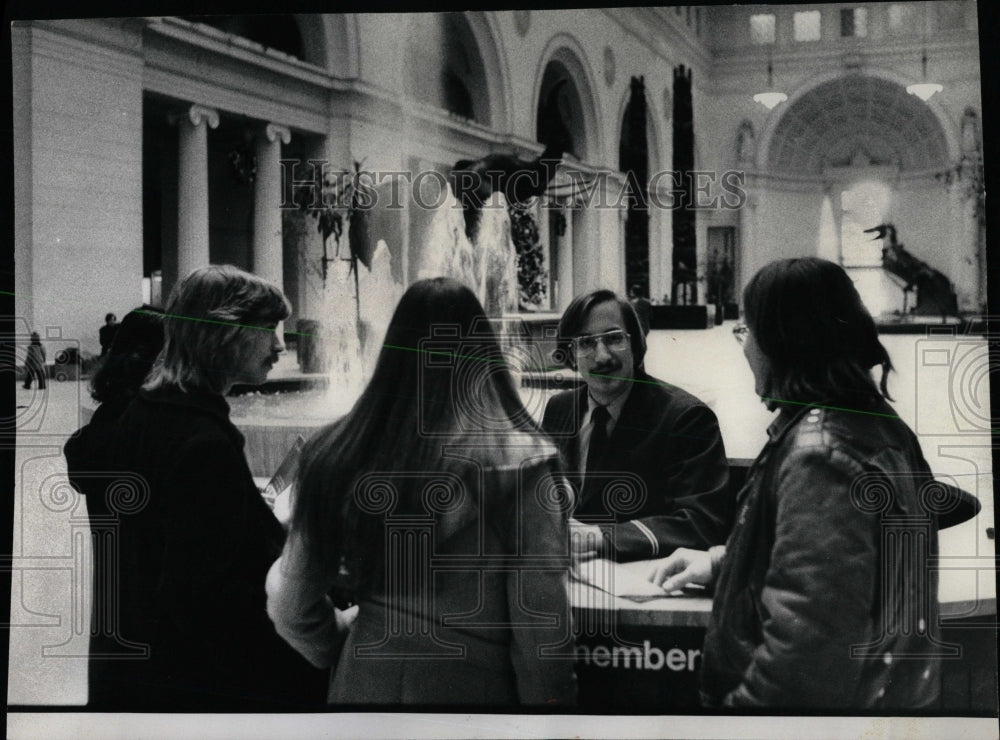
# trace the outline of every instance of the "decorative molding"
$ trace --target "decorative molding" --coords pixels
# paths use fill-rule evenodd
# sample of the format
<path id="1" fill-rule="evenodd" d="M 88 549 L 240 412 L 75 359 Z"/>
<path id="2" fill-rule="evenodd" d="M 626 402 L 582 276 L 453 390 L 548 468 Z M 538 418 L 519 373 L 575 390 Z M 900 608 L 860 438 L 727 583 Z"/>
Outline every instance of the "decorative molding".
<path id="1" fill-rule="evenodd" d="M 756 160 L 757 149 L 756 144 L 756 137 L 752 122 L 747 119 L 742 120 L 737 129 L 736 146 L 736 160 L 739 165 L 753 167 Z"/>
<path id="2" fill-rule="evenodd" d="M 193 127 L 197 127 L 201 125 L 202 121 L 206 121 L 209 128 L 214 129 L 218 127 L 220 120 L 218 110 L 197 104 L 192 104 L 185 112 L 168 114 L 168 119 L 171 124 L 177 124 L 185 120 L 190 123 Z"/>
<path id="3" fill-rule="evenodd" d="M 396 115 L 389 119 L 382 116 L 367 116 L 370 124 L 385 126 L 387 120 L 393 121 L 392 132 L 420 131 L 422 144 L 429 150 L 477 152 L 486 147 L 494 148 L 502 142 L 504 138 L 496 132 L 475 122 L 450 116 L 442 109 L 406 97 L 392 101 L 398 108 Z"/>
<path id="4" fill-rule="evenodd" d="M 124 77 L 133 80 L 140 80 L 142 75 L 141 55 L 133 51 L 98 45 L 92 39 L 80 37 L 66 33 L 61 28 L 57 29 L 46 26 L 36 26 L 33 22 L 30 26 L 32 56 L 44 57 L 102 74 Z"/>
<path id="5" fill-rule="evenodd" d="M 265 136 L 269 142 L 274 143 L 279 137 L 283 144 L 289 144 L 291 139 L 291 132 L 289 128 L 278 124 L 268 123 L 265 127 L 264 132 Z"/>
<path id="6" fill-rule="evenodd" d="M 196 46 L 236 60 L 247 62 L 276 72 L 319 84 L 327 78 L 334 77 L 323 68 L 276 50 L 268 50 L 256 43 L 202 24 L 197 24 L 174 17 L 162 17 L 149 24 L 149 30 L 164 39 L 168 39 L 189 46 Z"/>
<path id="7" fill-rule="evenodd" d="M 665 8 L 655 7 L 645 8 L 626 8 L 604 9 L 605 13 L 625 30 L 636 38 L 652 52 L 672 64 L 683 62 L 696 68 L 697 73 L 702 76 L 705 67 L 712 63 L 712 54 L 703 41 L 694 34 L 693 30 L 680 23 Z"/>
<path id="8" fill-rule="evenodd" d="M 865 59 L 865 55 L 854 51 L 848 51 L 841 56 L 841 65 L 846 73 L 861 72 L 864 66 Z"/>
<path id="9" fill-rule="evenodd" d="M 203 103 L 211 103 L 214 107 L 260 120 L 282 120 L 298 129 L 324 135 L 329 133 L 329 120 L 326 103 L 326 93 L 318 91 L 315 102 L 319 103 L 319 110 L 304 109 L 299 105 L 283 101 L 279 102 L 246 92 L 223 87 L 219 84 L 191 78 L 180 71 L 158 69 L 147 67 L 144 79 L 144 89 L 184 100 L 199 101 Z"/>
<path id="10" fill-rule="evenodd" d="M 814 74 L 818 69 L 844 71 L 867 71 L 870 67 L 913 68 L 919 72 L 921 44 L 917 43 L 890 43 L 860 50 L 844 48 L 835 42 L 808 48 L 780 47 L 773 49 L 773 67 L 776 75 Z M 716 50 L 711 57 L 711 89 L 726 90 L 725 80 L 729 78 L 743 78 L 746 68 L 757 65 L 764 70 L 767 62 L 766 46 Z M 947 60 L 951 64 L 957 64 L 974 72 L 979 60 L 978 38 L 973 33 L 969 38 L 938 42 L 928 41 L 927 52 L 931 60 Z"/>
<path id="11" fill-rule="evenodd" d="M 963 155 L 981 156 L 982 148 L 978 115 L 976 109 L 971 106 L 967 106 L 963 114 L 961 122 L 961 149 Z"/>

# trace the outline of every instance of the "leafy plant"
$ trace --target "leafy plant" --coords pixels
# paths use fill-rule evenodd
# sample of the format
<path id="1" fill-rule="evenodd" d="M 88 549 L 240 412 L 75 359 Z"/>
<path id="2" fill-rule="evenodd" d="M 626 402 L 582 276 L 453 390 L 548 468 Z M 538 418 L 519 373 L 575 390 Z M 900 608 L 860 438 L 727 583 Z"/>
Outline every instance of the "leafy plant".
<path id="1" fill-rule="evenodd" d="M 353 170 L 328 171 L 324 169 L 318 203 L 311 185 L 298 185 L 293 194 L 293 201 L 299 209 L 311 215 L 317 221 L 317 229 L 323 238 L 322 276 L 325 284 L 328 271 L 328 264 L 338 258 L 351 262 L 350 270 L 354 273 L 357 322 L 360 327 L 360 299 L 358 281 L 358 262 L 370 270 L 374 246 L 371 239 L 369 225 L 370 209 L 374 202 L 374 189 L 371 182 L 371 175 L 361 169 L 363 162 L 355 161 Z M 340 258 L 340 243 L 346 220 L 348 231 L 349 254 L 345 258 Z M 334 241 L 333 257 L 329 255 L 328 244 L 331 236 Z"/>
<path id="2" fill-rule="evenodd" d="M 544 253 L 539 240 L 539 230 L 531 211 L 511 203 L 508 207 L 511 226 L 511 233 L 517 256 L 519 298 L 522 305 L 540 305 L 546 293 L 548 272 L 544 269 Z"/>

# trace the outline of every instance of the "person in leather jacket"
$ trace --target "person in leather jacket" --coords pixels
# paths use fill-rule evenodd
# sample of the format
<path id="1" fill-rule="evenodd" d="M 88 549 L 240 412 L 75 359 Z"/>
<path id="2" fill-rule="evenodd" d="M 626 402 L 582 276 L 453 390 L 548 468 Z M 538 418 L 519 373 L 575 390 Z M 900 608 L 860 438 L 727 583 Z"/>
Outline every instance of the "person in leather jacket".
<path id="1" fill-rule="evenodd" d="M 704 551 L 682 550 L 658 563 L 648 577 L 669 592 L 688 583 L 715 584 L 713 611 L 704 646 L 701 677 L 702 703 L 709 707 L 777 707 L 803 709 L 906 710 L 933 709 L 940 693 L 940 658 L 945 649 L 933 635 L 938 623 L 937 575 L 929 566 L 937 551 L 937 516 L 941 498 L 915 435 L 887 403 L 886 375 L 893 367 L 872 320 L 847 274 L 836 264 L 813 257 L 772 262 L 755 275 L 743 293 L 747 325 L 734 330 L 754 374 L 757 394 L 778 416 L 737 500 L 737 521 L 726 545 Z M 877 385 L 869 371 L 877 365 L 882 373 Z"/>

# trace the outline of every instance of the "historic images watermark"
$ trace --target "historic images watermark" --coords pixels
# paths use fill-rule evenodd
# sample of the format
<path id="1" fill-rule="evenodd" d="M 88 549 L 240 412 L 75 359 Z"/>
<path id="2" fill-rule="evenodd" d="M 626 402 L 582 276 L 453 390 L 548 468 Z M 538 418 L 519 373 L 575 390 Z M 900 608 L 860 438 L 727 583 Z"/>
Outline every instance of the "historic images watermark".
<path id="1" fill-rule="evenodd" d="M 0 334 L 0 360 L 8 378 L 21 384 L 31 365 L 41 363 L 37 369 L 45 379 L 24 386 L 31 394 L 21 394 L 14 409 L 0 413 L 0 434 L 16 440 L 17 446 L 44 446 L 62 441 L 62 433 L 54 427 L 48 411 L 48 396 L 45 385 L 55 382 L 71 384 L 75 401 L 71 410 L 77 419 L 81 418 L 82 383 L 80 376 L 81 345 L 78 339 L 65 335 L 61 326 L 47 326 L 37 331 L 41 360 L 32 357 L 28 349 L 33 340 L 27 319 L 17 316 L 10 323 L 14 330 Z"/>
<path id="2" fill-rule="evenodd" d="M 479 207 L 491 207 L 489 195 L 496 192 L 513 193 L 524 189 L 525 185 L 537 188 L 546 176 L 537 170 L 519 170 L 512 173 L 499 170 L 486 171 L 456 170 L 447 175 L 437 170 L 360 170 L 353 172 L 334 169 L 327 160 L 281 159 L 283 201 L 279 207 L 288 210 L 300 209 L 310 210 L 340 206 L 342 193 L 353 193 L 352 208 L 360 210 L 383 208 L 390 210 L 403 209 L 407 203 L 428 210 L 440 208 L 447 203 L 449 190 L 454 194 L 458 207 L 469 204 Z M 542 208 L 562 208 L 565 204 L 574 209 L 619 209 L 629 207 L 640 210 L 738 210 L 747 203 L 746 174 L 740 170 L 694 170 L 685 172 L 670 170 L 654 172 L 644 184 L 632 171 L 624 173 L 605 169 L 592 172 L 564 169 L 565 181 L 549 190 L 539 201 Z M 558 161 L 552 160 L 544 164 L 553 171 Z"/>
<path id="3" fill-rule="evenodd" d="M 917 341 L 915 349 L 916 384 L 915 389 L 916 433 L 924 435 L 964 437 L 988 436 L 1000 427 L 1000 418 L 995 416 L 990 403 L 990 380 L 1000 367 L 1000 336 L 988 330 L 984 337 L 971 332 L 973 326 L 997 327 L 1000 323 L 1000 317 L 987 316 L 977 320 L 970 320 L 959 326 L 942 325 L 929 330 L 926 336 Z M 941 409 L 939 388 L 947 388 L 947 409 Z"/>

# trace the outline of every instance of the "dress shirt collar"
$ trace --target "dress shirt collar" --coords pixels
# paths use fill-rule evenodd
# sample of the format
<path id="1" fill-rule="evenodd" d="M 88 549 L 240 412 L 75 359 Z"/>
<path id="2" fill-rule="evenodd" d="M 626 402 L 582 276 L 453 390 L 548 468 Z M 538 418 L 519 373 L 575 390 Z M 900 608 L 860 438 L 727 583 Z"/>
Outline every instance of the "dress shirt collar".
<path id="1" fill-rule="evenodd" d="M 610 419 L 607 426 L 607 430 L 609 434 L 616 424 L 620 417 L 624 406 L 632 390 L 631 385 L 623 393 L 606 406 Z M 584 425 L 588 425 L 592 423 L 593 419 L 593 412 L 599 405 L 588 393 L 587 397 L 588 401 L 588 410 L 587 415 L 584 421 Z"/>

